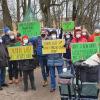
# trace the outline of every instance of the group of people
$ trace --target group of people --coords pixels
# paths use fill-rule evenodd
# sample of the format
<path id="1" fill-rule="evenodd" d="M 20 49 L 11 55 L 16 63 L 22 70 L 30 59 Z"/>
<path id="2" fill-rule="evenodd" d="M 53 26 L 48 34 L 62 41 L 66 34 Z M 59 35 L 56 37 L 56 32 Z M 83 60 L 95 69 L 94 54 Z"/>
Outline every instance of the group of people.
<path id="1" fill-rule="evenodd" d="M 29 75 L 32 90 L 36 90 L 36 87 L 34 75 L 34 69 L 36 68 L 35 61 L 35 57 L 33 54 L 33 59 L 24 60 L 16 61 L 11 61 L 8 52 L 7 47 L 18 46 L 23 46 L 32 45 L 34 49 L 34 54 L 37 56 L 39 64 L 41 68 L 41 71 L 43 79 L 43 87 L 46 87 L 48 84 L 48 78 L 50 75 L 50 92 L 55 92 L 56 88 L 56 70 L 54 69 L 57 69 L 58 73 L 58 75 L 62 73 L 63 72 L 64 58 L 66 59 L 66 63 L 69 67 L 72 63 L 71 58 L 71 43 L 79 43 L 90 42 L 94 42 L 94 40 L 96 36 L 100 36 L 100 26 L 98 25 L 99 26 L 95 27 L 94 33 L 91 35 L 85 28 L 80 26 L 76 27 L 75 26 L 74 32 L 70 32 L 64 33 L 62 29 L 61 29 L 59 36 L 55 30 L 49 31 L 50 30 L 45 30 L 45 32 L 43 32 L 42 31 L 41 36 L 36 37 L 32 37 L 30 40 L 29 37 L 25 35 L 26 36 L 20 36 L 19 32 L 16 36 L 14 34 L 10 32 L 8 28 L 7 27 L 4 31 L 5 34 L 1 37 L 0 38 L 0 89 L 1 91 L 3 86 L 9 86 L 5 82 L 6 67 L 8 67 L 9 82 L 7 83 L 12 84 L 14 83 L 17 84 L 19 83 L 19 76 L 23 79 L 24 87 L 24 91 L 28 91 L 28 77 Z M 48 54 L 46 55 L 42 54 L 42 50 L 43 46 L 42 44 L 42 40 L 55 40 L 58 39 L 65 39 L 65 43 L 64 47 L 66 48 L 66 53 L 62 54 Z"/>

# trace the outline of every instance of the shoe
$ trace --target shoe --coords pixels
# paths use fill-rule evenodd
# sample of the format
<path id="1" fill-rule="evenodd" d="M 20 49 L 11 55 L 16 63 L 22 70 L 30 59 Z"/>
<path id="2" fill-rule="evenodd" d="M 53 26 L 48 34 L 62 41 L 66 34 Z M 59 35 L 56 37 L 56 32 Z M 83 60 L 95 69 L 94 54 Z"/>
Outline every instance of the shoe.
<path id="1" fill-rule="evenodd" d="M 50 92 L 55 92 L 56 89 L 50 89 Z"/>
<path id="2" fill-rule="evenodd" d="M 48 81 L 44 81 L 43 83 L 43 87 L 46 87 L 48 85 Z"/>
<path id="3" fill-rule="evenodd" d="M 13 80 L 9 80 L 8 84 L 13 84 Z"/>
<path id="4" fill-rule="evenodd" d="M 8 84 L 4 83 L 3 85 L 2 83 L 2 87 L 8 87 Z"/>
<path id="5" fill-rule="evenodd" d="M 3 90 L 2 86 L 1 88 L 0 86 L 0 91 Z"/>
<path id="6" fill-rule="evenodd" d="M 18 84 L 19 82 L 18 78 L 17 80 L 16 78 L 14 81 L 15 84 Z"/>
<path id="7" fill-rule="evenodd" d="M 36 87 L 34 87 L 36 86 L 32 87 L 32 90 L 36 91 Z"/>

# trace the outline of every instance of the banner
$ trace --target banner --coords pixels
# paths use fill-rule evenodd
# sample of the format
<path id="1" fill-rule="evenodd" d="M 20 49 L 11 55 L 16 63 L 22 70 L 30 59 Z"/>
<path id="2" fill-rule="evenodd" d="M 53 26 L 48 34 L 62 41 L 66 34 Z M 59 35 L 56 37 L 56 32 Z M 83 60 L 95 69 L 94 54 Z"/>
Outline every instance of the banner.
<path id="1" fill-rule="evenodd" d="M 84 44 L 80 43 L 73 43 L 72 45 L 71 54 L 71 58 L 73 62 L 75 62 L 81 60 L 85 60 L 94 54 L 97 53 L 97 48 L 98 50 L 97 44 L 94 42 L 90 43 L 82 43 Z"/>
<path id="2" fill-rule="evenodd" d="M 43 46 L 42 51 L 43 54 L 49 54 L 62 53 L 66 53 L 66 48 L 64 47 L 65 43 L 65 40 L 61 39 L 57 39 L 59 40 L 43 40 L 42 43 Z"/>
<path id="3" fill-rule="evenodd" d="M 11 62 L 13 60 L 21 60 L 28 59 L 32 59 L 33 51 L 33 46 L 17 46 L 15 47 L 8 47 L 8 51 Z"/>
<path id="4" fill-rule="evenodd" d="M 21 34 L 22 36 L 25 35 L 29 36 L 30 38 L 34 36 L 40 36 L 40 30 L 41 32 L 40 26 L 40 22 L 34 21 L 36 22 L 20 22 L 18 25 L 18 30 Z"/>
<path id="5" fill-rule="evenodd" d="M 75 21 L 69 21 L 67 22 L 62 22 L 61 26 L 64 31 L 69 31 L 74 30 L 75 25 L 74 22 Z"/>

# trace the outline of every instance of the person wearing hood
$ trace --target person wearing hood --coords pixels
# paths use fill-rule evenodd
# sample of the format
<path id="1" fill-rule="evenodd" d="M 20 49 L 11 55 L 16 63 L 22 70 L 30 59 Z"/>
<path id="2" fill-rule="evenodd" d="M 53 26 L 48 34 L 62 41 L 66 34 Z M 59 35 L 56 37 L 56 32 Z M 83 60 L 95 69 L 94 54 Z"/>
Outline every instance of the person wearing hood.
<path id="1" fill-rule="evenodd" d="M 82 27 L 81 26 L 79 27 L 75 27 L 74 32 L 74 38 L 72 39 L 72 43 L 82 43 L 87 42 L 86 38 L 82 37 Z"/>
<path id="2" fill-rule="evenodd" d="M 47 56 L 42 54 L 42 40 L 46 40 L 47 36 L 47 34 L 41 33 L 41 37 L 40 35 L 35 41 L 33 37 L 31 40 L 31 42 L 34 46 L 34 41 L 36 44 L 36 54 L 38 58 L 39 63 L 41 68 L 42 78 L 43 76 L 43 82 L 42 86 L 45 87 L 48 85 L 48 81 L 47 78 L 49 74 L 49 71 L 45 69 L 47 69 Z"/>
<path id="3" fill-rule="evenodd" d="M 5 26 L 3 30 L 4 34 L 2 37 L 3 43 L 3 44 L 8 45 L 9 45 L 10 41 L 10 37 L 11 31 L 9 28 L 10 27 Z"/>
<path id="4" fill-rule="evenodd" d="M 100 36 L 100 25 L 96 25 L 98 26 L 95 26 L 95 29 L 93 34 L 91 35 L 90 40 L 90 41 L 94 42 L 95 41 L 95 37 L 98 36 Z"/>
<path id="5" fill-rule="evenodd" d="M 62 56 L 62 54 L 48 54 L 47 59 L 47 64 L 49 68 L 50 72 L 50 83 L 51 87 L 50 92 L 55 92 L 56 88 L 56 81 L 55 72 L 55 68 L 57 68 L 58 74 L 58 75 L 62 73 L 63 66 L 64 62 Z M 49 38 L 52 42 L 52 40 L 56 40 L 57 38 L 57 32 L 55 31 L 51 31 L 50 34 Z"/>
<path id="6" fill-rule="evenodd" d="M 28 59 L 20 60 L 19 63 L 20 70 L 23 72 L 23 79 L 24 87 L 24 91 L 27 92 L 28 90 L 28 77 L 29 77 L 31 85 L 31 89 L 34 90 L 36 90 L 35 82 L 34 75 L 34 68 L 35 70 L 34 62 L 34 58 L 32 59 Z M 29 44 L 29 39 L 27 35 L 26 35 L 22 37 L 22 46 L 26 46 L 31 44 Z M 32 56 L 33 58 L 33 55 Z"/>
<path id="7" fill-rule="evenodd" d="M 4 44 L 3 45 L 3 41 L 1 37 L 0 38 L 0 90 L 4 89 L 1 87 L 5 86 L 9 86 L 5 83 L 5 74 L 6 70 L 5 70 L 8 65 L 8 54 Z"/>

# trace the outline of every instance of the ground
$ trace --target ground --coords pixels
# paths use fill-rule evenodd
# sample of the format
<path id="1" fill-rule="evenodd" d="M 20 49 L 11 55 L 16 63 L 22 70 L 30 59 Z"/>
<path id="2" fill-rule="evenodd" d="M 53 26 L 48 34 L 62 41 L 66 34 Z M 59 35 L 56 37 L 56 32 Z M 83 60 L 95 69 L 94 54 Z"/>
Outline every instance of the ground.
<path id="1" fill-rule="evenodd" d="M 14 84 L 9 86 L 9 88 L 4 88 L 3 91 L 0 91 L 0 100 L 60 100 L 59 92 L 57 88 L 57 91 L 54 93 L 50 93 L 49 90 L 50 89 L 49 85 L 46 87 L 42 87 L 42 79 L 40 71 L 41 70 L 39 68 L 35 70 L 35 76 L 36 86 L 37 90 L 36 91 L 32 91 L 30 88 L 28 92 L 23 92 L 23 84 L 21 81 L 20 84 L 16 85 Z"/>

